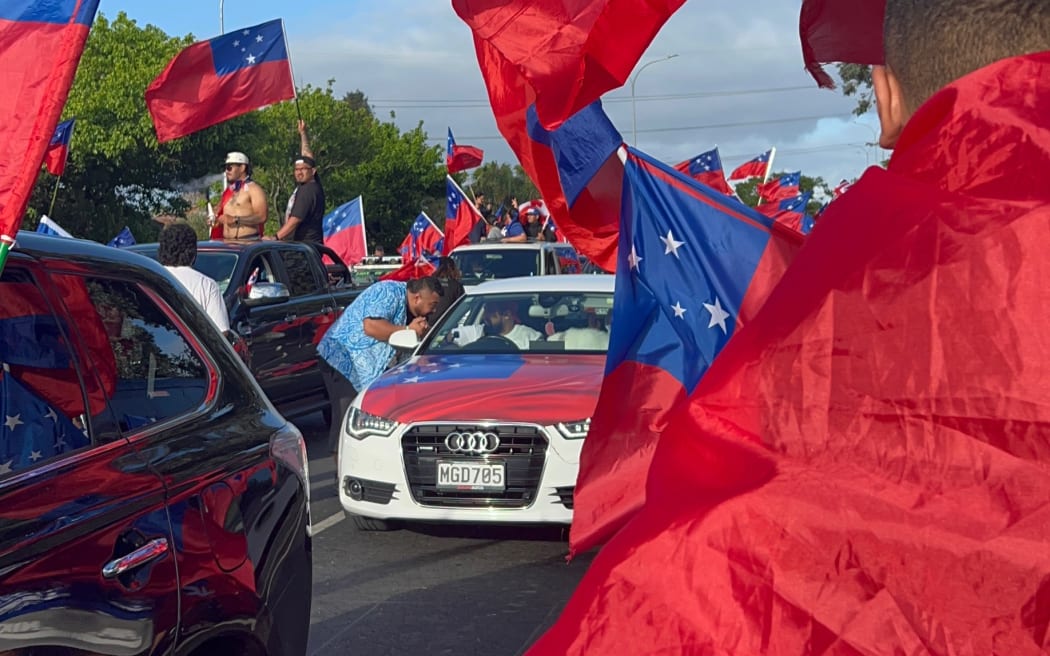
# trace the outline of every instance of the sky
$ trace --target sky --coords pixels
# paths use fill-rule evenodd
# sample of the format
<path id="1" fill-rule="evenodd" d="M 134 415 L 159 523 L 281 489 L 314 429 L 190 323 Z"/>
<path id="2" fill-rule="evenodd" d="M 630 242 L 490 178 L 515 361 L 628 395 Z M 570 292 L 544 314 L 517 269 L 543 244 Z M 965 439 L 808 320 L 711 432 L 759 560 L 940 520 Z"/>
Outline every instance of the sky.
<path id="1" fill-rule="evenodd" d="M 603 96 L 604 107 L 626 142 L 672 165 L 717 146 L 727 171 L 774 146 L 778 148 L 773 169 L 822 177 L 833 186 L 841 179 L 854 179 L 868 166 L 889 156 L 875 145 L 879 127 L 873 111 L 860 118 L 851 114 L 856 102 L 837 91 L 819 89 L 803 68 L 798 33 L 799 0 L 690 0 L 671 17 L 640 60 L 626 85 Z M 99 12 L 111 19 L 122 11 L 140 25 L 153 24 L 171 36 L 193 35 L 200 40 L 209 38 L 225 32 L 279 18 L 284 19 L 296 85 L 324 86 L 331 79 L 337 95 L 361 89 L 381 119 L 394 121 L 401 129 L 411 129 L 420 122 L 434 144 L 444 144 L 447 127 L 451 127 L 458 143 L 483 148 L 486 161 L 516 163 L 515 157 L 496 129 L 468 28 L 454 13 L 450 0 L 318 0 L 303 2 L 268 0 L 182 0 L 162 3 L 149 0 L 101 0 Z"/>

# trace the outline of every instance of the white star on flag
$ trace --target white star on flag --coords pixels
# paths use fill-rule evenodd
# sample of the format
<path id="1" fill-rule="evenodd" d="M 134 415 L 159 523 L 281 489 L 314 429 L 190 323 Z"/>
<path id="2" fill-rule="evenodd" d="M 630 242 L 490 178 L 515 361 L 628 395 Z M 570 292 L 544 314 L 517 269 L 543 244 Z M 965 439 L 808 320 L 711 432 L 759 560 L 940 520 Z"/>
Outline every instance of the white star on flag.
<path id="1" fill-rule="evenodd" d="M 30 456 L 28 457 L 31 461 L 35 462 L 43 457 L 41 452 L 39 451 L 32 451 Z"/>
<path id="2" fill-rule="evenodd" d="M 254 64 L 256 59 L 254 55 L 250 54 L 249 55 L 246 59 L 249 65 Z"/>
<path id="3" fill-rule="evenodd" d="M 688 310 L 680 305 L 680 302 L 676 302 L 676 303 L 672 308 L 675 314 L 676 318 L 684 318 L 684 314 Z"/>
<path id="4" fill-rule="evenodd" d="M 54 409 L 49 407 L 47 413 L 44 417 L 50 418 L 53 422 L 57 422 L 57 415 L 54 410 Z"/>
<path id="5" fill-rule="evenodd" d="M 665 254 L 673 254 L 676 258 L 679 257 L 676 250 L 684 244 L 683 242 L 675 240 L 671 231 L 669 230 L 666 237 L 659 237 L 665 246 Z"/>
<path id="6" fill-rule="evenodd" d="M 264 38 L 261 34 L 259 36 L 258 34 L 255 40 L 259 43 L 263 42 Z"/>
<path id="7" fill-rule="evenodd" d="M 239 40 L 235 40 L 232 45 L 235 47 L 239 47 L 240 46 L 240 42 Z"/>
<path id="8" fill-rule="evenodd" d="M 5 424 L 9 430 L 14 430 L 17 426 L 25 423 L 20 420 L 20 413 L 13 416 L 7 415 L 6 418 Z"/>
<path id="9" fill-rule="evenodd" d="M 644 259 L 637 255 L 635 244 L 632 244 L 631 252 L 628 257 L 631 270 L 632 269 L 638 269 L 638 264 Z"/>
<path id="10" fill-rule="evenodd" d="M 725 335 L 727 333 L 726 321 L 731 315 L 723 309 L 719 300 L 716 296 L 714 304 L 704 303 L 704 307 L 711 313 L 711 317 L 708 328 L 719 326 Z"/>
<path id="11" fill-rule="evenodd" d="M 245 36 L 247 36 L 250 34 L 250 30 L 246 29 L 241 33 Z"/>
<path id="12" fill-rule="evenodd" d="M 421 377 L 417 376 L 413 376 L 404 379 L 404 382 L 409 383 L 416 383 L 420 381 Z"/>

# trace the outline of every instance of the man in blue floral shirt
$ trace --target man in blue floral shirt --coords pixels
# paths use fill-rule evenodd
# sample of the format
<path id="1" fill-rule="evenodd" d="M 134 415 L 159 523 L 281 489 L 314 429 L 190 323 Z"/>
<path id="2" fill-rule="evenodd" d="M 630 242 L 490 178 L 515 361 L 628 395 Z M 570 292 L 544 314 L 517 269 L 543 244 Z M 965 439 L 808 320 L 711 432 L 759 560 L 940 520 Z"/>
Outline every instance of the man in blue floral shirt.
<path id="1" fill-rule="evenodd" d="M 426 277 L 405 282 L 383 281 L 372 284 L 359 295 L 329 330 L 318 345 L 321 371 L 332 407 L 329 443 L 332 453 L 336 455 L 344 416 L 356 394 L 379 377 L 394 357 L 394 349 L 387 342 L 393 333 L 406 328 L 414 330 L 421 339 L 428 327 L 426 316 L 435 309 L 442 294 L 442 286 L 436 278 Z"/>

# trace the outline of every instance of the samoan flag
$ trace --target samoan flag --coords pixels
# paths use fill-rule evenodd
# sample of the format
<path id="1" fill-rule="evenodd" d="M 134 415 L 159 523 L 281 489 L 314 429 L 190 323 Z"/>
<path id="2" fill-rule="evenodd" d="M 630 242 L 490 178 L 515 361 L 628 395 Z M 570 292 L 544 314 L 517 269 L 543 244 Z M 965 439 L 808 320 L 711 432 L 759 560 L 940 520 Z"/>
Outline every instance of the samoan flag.
<path id="1" fill-rule="evenodd" d="M 746 179 L 752 177 L 763 177 L 766 175 L 770 160 L 772 156 L 772 150 L 770 150 L 748 161 L 734 169 L 728 178 L 729 181 Z"/>
<path id="2" fill-rule="evenodd" d="M 443 246 L 444 235 L 425 213 L 421 212 L 414 221 L 408 233 L 399 247 L 399 251 L 403 261 L 415 261 L 422 257 L 429 259 L 440 256 Z"/>
<path id="3" fill-rule="evenodd" d="M 451 128 L 448 128 L 446 159 L 447 170 L 450 174 L 480 166 L 483 160 L 483 151 L 477 147 L 456 144 Z"/>
<path id="4" fill-rule="evenodd" d="M 30 467 L 39 461 L 86 446 L 89 440 L 63 413 L 59 412 L 18 380 L 5 365 L 0 376 L 0 415 L 4 424 L 0 427 L 0 475 Z"/>
<path id="5" fill-rule="evenodd" d="M 574 554 L 592 547 L 607 537 L 644 502 L 644 481 L 658 437 L 673 407 L 686 399 L 717 355 L 743 322 L 753 317 L 800 246 L 801 237 L 774 230 L 774 221 L 737 201 L 685 177 L 640 152 L 628 148 L 621 185 L 620 228 L 612 327 L 604 380 L 582 455 L 575 497 L 570 545 Z M 538 124 L 529 126 L 533 137 L 549 144 L 559 165 L 562 186 L 571 206 L 589 185 L 608 182 L 597 175 L 609 160 L 615 158 L 623 141 L 597 102 L 566 121 L 559 129 L 540 136 Z"/>
<path id="6" fill-rule="evenodd" d="M 131 246 L 137 243 L 129 227 L 125 226 L 113 239 L 108 242 L 108 246 L 120 248 Z"/>
<path id="7" fill-rule="evenodd" d="M 367 256 L 366 234 L 363 213 L 363 198 L 359 196 L 337 208 L 322 218 L 323 236 L 323 243 L 337 253 L 345 264 L 352 265 L 360 263 Z"/>
<path id="8" fill-rule="evenodd" d="M 801 171 L 784 174 L 768 182 L 757 185 L 756 190 L 760 199 L 768 203 L 776 202 L 784 199 L 796 197 L 800 192 L 801 178 Z"/>
<path id="9" fill-rule="evenodd" d="M 717 147 L 676 165 L 675 169 L 727 195 L 733 195 L 733 191 L 728 185 L 725 178 L 723 167 Z"/>
<path id="10" fill-rule="evenodd" d="M 44 162 L 48 171 L 53 175 L 59 176 L 63 174 L 67 160 L 75 119 L 69 119 L 58 124 L 44 156 Z"/>
<path id="11" fill-rule="evenodd" d="M 812 197 L 812 192 L 810 191 L 772 203 L 760 205 L 756 210 L 761 213 L 774 219 L 777 223 L 790 229 L 800 234 L 806 234 L 808 230 L 804 231 L 804 223 L 807 216 L 806 209 Z"/>
<path id="12" fill-rule="evenodd" d="M 446 217 L 444 235 L 443 253 L 447 255 L 458 246 L 469 242 L 469 235 L 477 221 L 482 220 L 481 216 L 471 203 L 466 199 L 461 189 L 450 176 L 446 176 Z"/>

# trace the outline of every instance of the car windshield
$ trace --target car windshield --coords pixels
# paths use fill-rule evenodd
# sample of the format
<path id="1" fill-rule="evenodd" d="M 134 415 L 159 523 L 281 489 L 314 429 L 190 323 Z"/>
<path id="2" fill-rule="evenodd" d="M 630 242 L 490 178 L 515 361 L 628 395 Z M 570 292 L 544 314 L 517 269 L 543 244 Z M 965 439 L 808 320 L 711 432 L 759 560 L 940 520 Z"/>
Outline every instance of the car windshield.
<path id="1" fill-rule="evenodd" d="M 435 327 L 421 353 L 463 352 L 493 354 L 531 352 L 605 353 L 608 349 L 609 329 L 612 320 L 613 294 L 606 292 L 564 292 L 466 295 Z"/>
<path id="2" fill-rule="evenodd" d="M 219 287 L 220 293 L 225 294 L 238 259 L 238 253 L 226 251 L 198 251 L 197 258 L 193 265 L 194 269 L 215 280 Z M 158 260 L 158 249 L 156 244 L 152 244 L 145 247 L 132 247 L 132 251 L 150 258 L 154 260 Z"/>
<path id="3" fill-rule="evenodd" d="M 461 272 L 464 284 L 475 284 L 485 280 L 504 278 L 534 276 L 540 273 L 540 251 L 536 249 L 472 249 L 468 251 L 455 252 L 451 256 Z"/>

